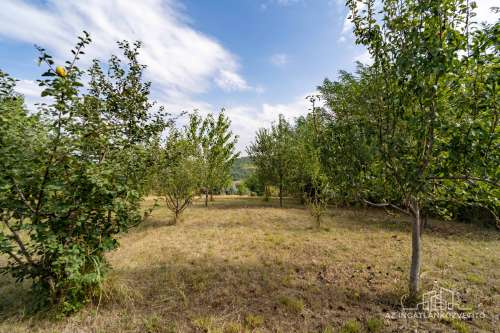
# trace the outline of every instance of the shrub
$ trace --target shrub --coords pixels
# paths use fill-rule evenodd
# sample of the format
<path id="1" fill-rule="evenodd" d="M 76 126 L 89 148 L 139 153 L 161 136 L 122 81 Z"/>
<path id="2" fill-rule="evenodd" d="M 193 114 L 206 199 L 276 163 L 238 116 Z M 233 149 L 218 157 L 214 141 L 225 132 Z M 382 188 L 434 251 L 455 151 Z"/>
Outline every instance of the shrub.
<path id="1" fill-rule="evenodd" d="M 22 107 L 22 98 L 13 92 L 14 81 L 5 74 L 0 75 L 0 221 L 0 253 L 8 255 L 7 265 L 0 267 L 0 273 L 10 273 L 19 281 L 31 279 L 37 307 L 55 303 L 66 313 L 77 311 L 100 285 L 107 266 L 104 254 L 118 246 L 116 235 L 141 222 L 139 204 L 146 185 L 144 180 L 150 163 L 149 144 L 163 129 L 165 124 L 161 119 L 162 110 L 154 120 L 150 115 L 149 84 L 141 81 L 143 66 L 136 62 L 140 43 L 120 42 L 119 46 L 128 62 L 126 66 L 114 55 L 107 66 L 108 77 L 104 73 L 99 62 L 95 60 L 89 72 L 90 82 L 84 91 L 81 81 L 82 72 L 76 65 L 84 47 L 91 42 L 89 35 L 84 33 L 73 52 L 74 58 L 56 71 L 51 57 L 41 47 L 39 61 L 49 67 L 38 84 L 44 89 L 42 95 L 50 98 L 50 104 L 40 106 L 37 113 L 29 113 Z"/>
<path id="2" fill-rule="evenodd" d="M 248 195 L 250 193 L 248 188 L 247 187 L 244 182 L 240 182 L 236 184 L 237 194 L 240 195 Z"/>

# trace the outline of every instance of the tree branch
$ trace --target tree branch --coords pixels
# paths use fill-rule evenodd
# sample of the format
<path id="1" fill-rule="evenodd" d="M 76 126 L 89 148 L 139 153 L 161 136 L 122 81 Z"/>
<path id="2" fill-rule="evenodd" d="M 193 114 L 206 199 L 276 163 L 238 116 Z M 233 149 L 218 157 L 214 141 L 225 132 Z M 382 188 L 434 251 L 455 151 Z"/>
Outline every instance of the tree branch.
<path id="1" fill-rule="evenodd" d="M 436 177 L 432 176 L 427 178 L 427 179 L 432 180 L 462 180 L 479 181 L 487 183 L 496 187 L 500 187 L 500 184 L 492 180 L 482 178 L 474 177 L 464 175 L 462 176 L 454 176 Z"/>
<path id="2" fill-rule="evenodd" d="M 5 224 L 12 234 L 15 241 L 18 245 L 22 253 L 30 264 L 33 266 L 37 266 L 32 259 L 31 255 L 29 253 L 26 248 L 24 244 L 17 233 L 9 224 L 6 220 L 3 220 L 4 224 Z"/>
<path id="3" fill-rule="evenodd" d="M 20 196 L 25 205 L 28 207 L 31 212 L 35 214 L 37 213 L 36 211 L 31 205 L 22 192 L 19 187 L 17 183 L 13 177 L 12 180 L 16 189 L 16 190 Z"/>
<path id="4" fill-rule="evenodd" d="M 409 216 L 412 214 L 410 212 L 399 207 L 393 204 L 387 203 L 374 203 L 364 199 L 362 199 L 362 201 L 371 206 L 376 207 L 390 207 L 397 210 L 402 213 Z"/>
<path id="5" fill-rule="evenodd" d="M 24 266 L 26 265 L 22 260 L 13 253 L 11 251 L 7 250 L 6 253 L 18 263 L 19 265 Z"/>

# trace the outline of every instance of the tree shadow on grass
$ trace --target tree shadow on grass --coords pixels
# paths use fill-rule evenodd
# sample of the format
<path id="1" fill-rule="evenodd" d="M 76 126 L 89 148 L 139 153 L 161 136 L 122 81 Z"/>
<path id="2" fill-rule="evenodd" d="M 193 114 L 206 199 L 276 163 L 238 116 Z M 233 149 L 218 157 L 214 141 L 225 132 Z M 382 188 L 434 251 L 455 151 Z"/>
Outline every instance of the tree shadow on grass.
<path id="1" fill-rule="evenodd" d="M 161 228 L 166 227 L 172 228 L 176 226 L 176 224 L 173 224 L 173 218 L 169 216 L 165 217 L 157 217 L 153 215 L 147 218 L 141 223 L 135 227 L 130 230 L 130 232 L 143 232 L 148 230 Z"/>
<path id="2" fill-rule="evenodd" d="M 330 210 L 327 215 L 327 221 L 324 225 L 333 228 L 340 228 L 355 232 L 369 232 L 381 230 L 395 233 L 395 238 L 400 233 L 411 234 L 412 222 L 411 217 L 398 214 L 388 213 L 382 209 L 370 208 L 344 209 L 341 208 Z M 434 237 L 455 240 L 466 240 L 493 242 L 500 241 L 500 233 L 493 229 L 480 227 L 475 225 L 462 223 L 455 221 L 447 221 L 436 219 L 429 219 L 423 230 L 423 237 Z"/>
<path id="3" fill-rule="evenodd" d="M 30 291 L 30 281 L 25 281 L 22 283 L 16 283 L 14 278 L 9 275 L 5 274 L 0 276 L 0 322 L 10 317 L 19 316 L 24 317 L 30 310 L 29 304 L 32 303 L 32 297 Z"/>
<path id="4" fill-rule="evenodd" d="M 230 322 L 243 323 L 248 315 L 263 317 L 263 326 L 270 329 L 277 328 L 288 332 L 309 330 L 314 331 L 332 324 L 340 324 L 348 319 L 376 316 L 394 309 L 400 295 L 392 293 L 392 284 L 387 282 L 399 272 L 393 272 L 389 275 L 380 274 L 380 278 L 384 280 L 385 288 L 374 288 L 366 274 L 347 267 L 341 269 L 319 265 L 288 262 L 277 264 L 271 260 L 252 264 L 226 261 L 215 258 L 204 259 L 131 269 L 115 269 L 108 280 L 100 306 L 102 315 L 106 316 L 106 312 L 121 311 L 130 311 L 145 317 L 157 315 L 166 322 L 177 322 L 191 330 L 195 329 L 196 321 L 205 318 L 212 318 L 215 326 Z M 33 323 L 39 320 L 51 321 L 42 314 L 26 314 L 26 304 L 32 301 L 28 284 L 15 285 L 13 280 L 3 277 L 1 286 L 2 298 L 0 305 L 0 320 Z M 111 326 L 103 329 L 114 330 Z"/>
<path id="5" fill-rule="evenodd" d="M 348 320 L 357 319 L 361 321 L 368 317 L 382 316 L 386 312 L 396 310 L 401 296 L 394 292 L 392 282 L 395 276 L 399 276 L 399 272 L 386 272 L 379 274 L 376 281 L 366 273 L 347 267 L 338 268 L 312 264 L 304 265 L 292 262 L 282 262 L 278 265 L 271 260 L 253 264 L 232 262 L 211 258 L 157 267 L 115 271 L 122 281 L 127 281 L 129 289 L 139 294 L 128 306 L 136 312 L 151 316 L 154 313 L 161 313 L 161 318 L 167 322 L 178 322 L 184 327 L 195 330 L 197 321 L 209 318 L 217 328 L 229 322 L 243 323 L 248 315 L 263 317 L 263 326 L 269 330 L 294 331 L 320 331 L 328 325 L 337 326 Z M 119 299 L 110 298 L 103 305 L 103 309 L 115 307 Z"/>
<path id="6" fill-rule="evenodd" d="M 166 258 L 164 262 L 145 262 L 143 266 L 132 268 L 118 267 L 109 275 L 104 288 L 104 296 L 100 304 L 100 319 L 96 323 L 96 331 L 117 332 L 125 330 L 121 325 L 127 325 L 127 331 L 148 331 L 152 319 L 157 327 L 175 327 L 181 332 L 216 331 L 233 324 L 246 325 L 250 330 L 249 317 L 259 322 L 258 328 L 267 331 L 300 332 L 321 332 L 327 327 L 341 327 L 346 321 L 355 320 L 363 324 L 370 318 L 383 318 L 386 313 L 400 310 L 400 298 L 405 293 L 406 272 L 390 270 L 390 265 L 378 271 L 355 262 L 328 265 L 297 260 L 281 261 L 269 255 L 256 262 L 252 261 L 226 260 L 219 257 L 207 257 L 191 260 Z M 43 319 L 45 327 L 70 325 L 71 318 L 57 323 L 37 315 L 27 315 L 23 312 L 29 297 L 26 287 L 16 288 L 11 280 L 2 279 L 2 298 L 0 310 L 0 320 L 20 322 L 27 326 L 38 326 Z M 76 315 L 80 323 L 93 322 L 95 303 Z M 383 332 L 409 331 L 405 322 L 385 322 Z M 420 328 L 435 330 L 446 328 L 445 324 L 437 322 L 422 322 Z M 119 316 L 141 318 L 138 322 L 126 322 L 116 320 L 117 312 Z"/>

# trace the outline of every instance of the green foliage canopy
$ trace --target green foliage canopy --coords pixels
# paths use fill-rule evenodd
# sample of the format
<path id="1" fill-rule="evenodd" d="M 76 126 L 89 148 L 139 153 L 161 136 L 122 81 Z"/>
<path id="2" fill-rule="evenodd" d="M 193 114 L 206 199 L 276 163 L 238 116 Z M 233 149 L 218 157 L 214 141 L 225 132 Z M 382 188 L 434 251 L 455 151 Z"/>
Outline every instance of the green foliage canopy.
<path id="1" fill-rule="evenodd" d="M 144 190 L 144 179 L 151 163 L 150 144 L 156 140 L 166 124 L 162 108 L 153 116 L 153 106 L 149 101 L 150 84 L 142 82 L 143 66 L 138 63 L 137 58 L 140 43 L 119 42 L 126 64 L 113 55 L 107 66 L 107 75 L 97 60 L 88 72 L 90 79 L 87 88 L 82 82 L 83 73 L 76 64 L 91 39 L 85 32 L 72 52 L 75 58 L 65 63 L 65 71 L 56 70 L 52 57 L 39 47 L 40 61 L 48 67 L 38 84 L 43 88 L 42 96 L 48 98 L 48 104 L 42 104 L 35 113 L 29 113 L 24 109 L 21 99 L 12 92 L 14 82 L 4 74 L 0 75 L 0 206 L 0 251 L 8 256 L 8 263 L 0 269 L 2 273 L 10 273 L 18 280 L 31 279 L 40 306 L 49 303 L 57 304 L 66 312 L 74 311 L 84 303 L 99 284 L 106 267 L 104 253 L 118 246 L 116 235 L 141 222 L 140 203 Z"/>

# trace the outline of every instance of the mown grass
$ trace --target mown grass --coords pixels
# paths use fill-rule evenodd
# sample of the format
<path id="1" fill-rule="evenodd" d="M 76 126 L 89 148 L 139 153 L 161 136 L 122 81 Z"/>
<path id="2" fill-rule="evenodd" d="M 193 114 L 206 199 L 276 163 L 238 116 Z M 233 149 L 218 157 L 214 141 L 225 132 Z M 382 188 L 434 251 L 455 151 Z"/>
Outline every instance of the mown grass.
<path id="1" fill-rule="evenodd" d="M 363 209 L 331 209 L 325 217 L 322 230 L 315 230 L 309 213 L 296 202 L 287 202 L 287 208 L 279 209 L 275 201 L 265 202 L 258 198 L 218 197 L 207 210 L 199 201 L 189 208 L 177 226 L 169 226 L 170 215 L 165 208 L 156 209 L 147 221 L 121 238 L 121 248 L 107 256 L 113 268 L 106 280 L 100 304 L 90 304 L 82 311 L 68 318 L 56 320 L 25 313 L 29 298 L 27 283 L 18 287 L 6 276 L 0 278 L 0 332 L 344 332 L 360 332 L 451 331 L 492 332 L 498 326 L 500 261 L 500 233 L 463 224 L 432 220 L 423 237 L 423 259 L 422 280 L 424 289 L 430 289 L 435 282 L 460 292 L 463 307 L 484 311 L 489 317 L 466 322 L 410 320 L 390 320 L 385 318 L 386 313 L 400 310 L 400 298 L 405 294 L 410 252 L 410 226 L 406 217 L 389 215 L 383 211 Z M 144 206 L 152 205 L 153 200 L 149 197 Z"/>

